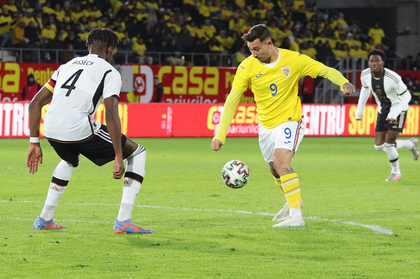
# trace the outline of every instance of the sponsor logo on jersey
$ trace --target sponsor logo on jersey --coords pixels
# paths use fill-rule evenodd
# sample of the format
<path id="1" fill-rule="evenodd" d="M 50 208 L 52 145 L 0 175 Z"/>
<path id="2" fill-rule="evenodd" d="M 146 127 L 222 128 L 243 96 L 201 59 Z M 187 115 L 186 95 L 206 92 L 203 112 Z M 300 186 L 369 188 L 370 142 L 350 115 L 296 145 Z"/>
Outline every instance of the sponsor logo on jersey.
<path id="1" fill-rule="evenodd" d="M 255 77 L 258 78 L 262 76 L 264 74 L 260 74 Z"/>
<path id="2" fill-rule="evenodd" d="M 282 71 L 283 75 L 287 78 L 290 74 L 291 68 L 290 70 L 290 66 L 284 66 L 286 67 L 282 67 Z"/>

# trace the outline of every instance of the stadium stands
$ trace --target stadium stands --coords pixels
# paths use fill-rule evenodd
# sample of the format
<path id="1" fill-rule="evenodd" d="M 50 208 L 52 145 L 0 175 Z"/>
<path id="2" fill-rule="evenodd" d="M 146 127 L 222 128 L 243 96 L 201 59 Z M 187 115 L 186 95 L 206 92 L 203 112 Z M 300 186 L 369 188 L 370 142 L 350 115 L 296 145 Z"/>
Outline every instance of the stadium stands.
<path id="1" fill-rule="evenodd" d="M 84 1 L 44 0 L 38 1 L 3 0 L 0 18 L 0 44 L 8 54 L 16 53 L 16 61 L 33 62 L 65 62 L 72 57 L 85 54 L 84 38 L 93 27 L 106 27 L 115 30 L 122 42 L 116 52 L 116 63 L 132 63 L 190 65 L 235 66 L 248 51 L 240 37 L 253 25 L 263 23 L 270 27 L 276 46 L 300 51 L 331 66 L 348 56 L 365 58 L 368 51 L 373 48 L 380 48 L 387 51 L 388 56 L 396 57 L 394 48 L 383 44 L 382 39 L 386 34 L 378 22 L 363 33 L 360 27 L 342 12 L 331 12 L 327 14 L 319 12 L 316 5 L 305 5 L 305 1 L 281 0 L 277 1 L 255 0 L 208 0 L 158 1 L 154 0 L 106 1 L 88 0 Z M 411 56 L 397 64 L 406 69 L 414 69 L 419 62 Z M 13 48 L 20 50 L 13 52 Z"/>

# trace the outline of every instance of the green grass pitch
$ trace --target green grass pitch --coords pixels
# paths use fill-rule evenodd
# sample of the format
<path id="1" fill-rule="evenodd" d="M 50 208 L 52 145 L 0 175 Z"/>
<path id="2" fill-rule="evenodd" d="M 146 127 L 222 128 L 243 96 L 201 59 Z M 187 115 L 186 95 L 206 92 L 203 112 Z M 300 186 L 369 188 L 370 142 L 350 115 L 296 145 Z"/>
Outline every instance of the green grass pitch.
<path id="1" fill-rule="evenodd" d="M 306 223 L 306 227 L 278 229 L 272 228 L 272 217 L 283 206 L 285 199 L 273 180 L 259 150 L 257 138 L 229 138 L 220 152 L 211 151 L 209 138 L 133 139 L 147 148 L 146 177 L 135 205 L 132 220 L 139 225 L 157 231 L 151 235 L 113 235 L 112 227 L 118 211 L 122 193 L 122 180 L 112 180 L 113 163 L 98 167 L 83 157 L 74 171 L 66 192 L 56 208 L 55 221 L 69 228 L 65 231 L 36 231 L 32 229 L 33 222 L 41 212 L 53 171 L 59 159 L 47 141 L 41 140 L 45 160 L 35 175 L 28 174 L 25 164 L 28 139 L 0 139 L 0 278 L 420 278 L 420 195 L 419 162 L 414 161 L 409 150 L 399 149 L 402 180 L 397 182 L 384 182 L 391 171 L 386 153 L 375 152 L 373 138 L 307 138 L 303 141 L 291 165 L 299 176 L 304 204 L 303 213 Z M 230 189 L 222 183 L 221 170 L 224 164 L 231 159 L 244 160 L 252 170 L 249 183 L 243 189 Z"/>

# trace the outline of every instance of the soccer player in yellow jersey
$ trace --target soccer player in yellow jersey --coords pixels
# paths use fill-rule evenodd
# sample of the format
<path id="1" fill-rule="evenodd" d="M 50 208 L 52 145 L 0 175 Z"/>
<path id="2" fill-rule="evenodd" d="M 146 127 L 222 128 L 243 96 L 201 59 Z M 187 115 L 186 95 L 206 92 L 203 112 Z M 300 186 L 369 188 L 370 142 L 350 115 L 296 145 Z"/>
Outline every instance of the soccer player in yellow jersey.
<path id="1" fill-rule="evenodd" d="M 242 94 L 247 90 L 249 82 L 257 105 L 257 110 L 260 122 L 259 131 L 259 145 L 265 160 L 268 164 L 277 184 L 285 195 L 287 202 L 277 215 L 273 219 L 273 221 L 282 221 L 272 227 L 292 227 L 305 225 L 301 212 L 301 196 L 298 176 L 292 168 L 290 164 L 304 135 L 304 121 L 301 110 L 301 102 L 298 96 L 298 81 L 304 76 L 309 76 L 313 78 L 320 76 L 328 79 L 339 86 L 344 94 L 349 94 L 355 91 L 354 86 L 338 71 L 297 52 L 277 48 L 273 44 L 269 30 L 265 25 L 260 24 L 252 27 L 248 33 L 242 37 L 246 42 L 252 55 L 243 61 L 238 67 L 230 93 L 226 101 L 217 133 L 211 144 L 212 150 L 219 151 L 225 142 L 227 132 Z"/>

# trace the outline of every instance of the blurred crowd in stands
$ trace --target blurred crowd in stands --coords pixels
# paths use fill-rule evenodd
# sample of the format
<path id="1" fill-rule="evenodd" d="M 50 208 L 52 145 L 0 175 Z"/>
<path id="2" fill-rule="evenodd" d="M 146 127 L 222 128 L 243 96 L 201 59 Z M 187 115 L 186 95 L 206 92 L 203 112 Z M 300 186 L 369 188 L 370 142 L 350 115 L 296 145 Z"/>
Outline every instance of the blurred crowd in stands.
<path id="1" fill-rule="evenodd" d="M 316 5 L 307 6 L 303 0 L 160 0 L 98 0 L 76 1 L 54 0 L 27 1 L 15 0 L 0 0 L 2 14 L 0 16 L 0 46 L 4 48 L 47 49 L 62 49 L 59 62 L 66 62 L 85 49 L 84 41 L 89 31 L 95 27 L 104 27 L 113 29 L 120 38 L 120 44 L 115 53 L 115 62 L 119 64 L 127 62 L 131 63 L 185 65 L 208 65 L 219 66 L 219 59 L 215 54 L 229 54 L 233 57 L 232 65 L 236 66 L 250 54 L 244 42 L 240 37 L 254 25 L 262 23 L 268 26 L 276 46 L 300 52 L 331 66 L 346 57 L 367 57 L 367 52 L 374 48 L 384 49 L 388 58 L 396 58 L 395 50 L 381 44 L 385 34 L 378 22 L 364 33 L 358 25 L 347 22 L 344 13 L 337 13 L 330 15 L 320 13 Z M 411 69 L 419 69 L 420 52 L 416 58 L 412 57 L 407 60 Z M 34 59 L 34 54 L 27 50 L 26 60 Z M 49 52 L 44 58 L 48 61 Z M 192 58 L 189 54 L 198 54 Z"/>

